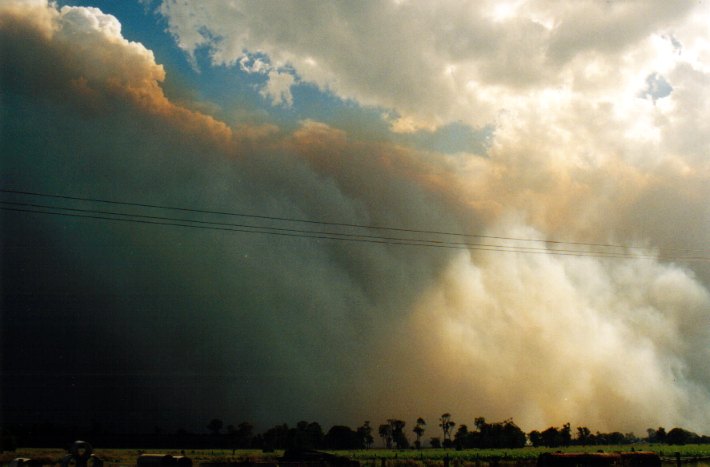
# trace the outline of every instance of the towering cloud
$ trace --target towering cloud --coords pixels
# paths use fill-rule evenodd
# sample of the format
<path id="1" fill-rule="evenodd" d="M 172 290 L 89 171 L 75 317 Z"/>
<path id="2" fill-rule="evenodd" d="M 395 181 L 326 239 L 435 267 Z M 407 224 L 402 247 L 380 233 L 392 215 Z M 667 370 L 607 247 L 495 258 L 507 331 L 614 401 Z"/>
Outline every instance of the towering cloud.
<path id="1" fill-rule="evenodd" d="M 101 420 L 126 426 L 196 425 L 214 416 L 262 423 L 317 419 L 325 424 L 455 413 L 458 420 L 514 418 L 526 430 L 570 422 L 601 430 L 638 430 L 661 424 L 710 431 L 710 303 L 708 263 L 681 261 L 680 256 L 706 256 L 710 167 L 705 159 L 709 140 L 707 41 L 701 28 L 704 7 L 668 8 L 665 1 L 646 7 L 647 20 L 638 19 L 639 5 L 516 3 L 469 7 L 447 3 L 395 2 L 384 4 L 319 3 L 306 11 L 301 3 L 162 2 L 160 8 L 180 46 L 192 55 L 208 46 L 214 63 L 245 67 L 270 77 L 263 92 L 276 106 L 293 104 L 289 83 L 312 83 L 337 95 L 396 113 L 395 130 L 433 128 L 457 120 L 476 126 L 496 125 L 487 154 L 445 155 L 352 136 L 351 132 L 308 119 L 290 134 L 274 125 L 232 127 L 207 114 L 169 100 L 160 85 L 166 73 L 147 48 L 123 38 L 118 20 L 92 8 L 59 8 L 42 0 L 0 4 L 2 189 L 141 203 L 144 207 L 4 194 L 2 207 L 3 411 L 11 420 Z M 116 214 L 63 211 L 61 216 L 6 209 L 48 210 L 30 204 L 148 216 L 121 222 Z M 259 219 L 149 208 L 148 204 L 267 216 Z M 470 249 L 398 244 L 393 238 L 476 244 Z M 165 217 L 198 220 L 211 229 L 151 224 Z M 357 242 L 322 238 L 338 233 L 368 235 Z M 408 232 L 356 228 L 351 225 L 394 226 Z M 609 243 L 636 245 L 630 249 L 601 247 Z M 487 237 L 443 236 L 422 230 Z"/>

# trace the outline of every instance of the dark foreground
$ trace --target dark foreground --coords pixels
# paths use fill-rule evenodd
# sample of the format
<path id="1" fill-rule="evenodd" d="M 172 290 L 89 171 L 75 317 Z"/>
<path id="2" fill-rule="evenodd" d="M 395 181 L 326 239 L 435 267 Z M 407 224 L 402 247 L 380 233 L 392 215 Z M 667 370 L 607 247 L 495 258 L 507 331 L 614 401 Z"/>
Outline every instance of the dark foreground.
<path id="1" fill-rule="evenodd" d="M 612 447 L 590 447 L 584 452 L 575 452 L 569 449 L 564 452 L 547 449 L 526 448 L 507 450 L 479 450 L 449 451 L 441 449 L 431 449 L 399 451 L 385 450 L 341 451 L 332 452 L 312 451 L 289 451 L 265 452 L 253 450 L 194 450 L 164 451 L 117 449 L 92 449 L 90 445 L 76 444 L 68 450 L 32 448 L 0 453 L 0 465 L 16 467 L 247 467 L 509 467 L 517 466 L 558 467 L 582 467 L 586 466 L 613 467 L 710 467 L 710 454 L 703 451 L 708 447 L 678 446 L 663 446 L 664 449 L 638 449 L 634 447 L 625 452 L 620 452 Z"/>

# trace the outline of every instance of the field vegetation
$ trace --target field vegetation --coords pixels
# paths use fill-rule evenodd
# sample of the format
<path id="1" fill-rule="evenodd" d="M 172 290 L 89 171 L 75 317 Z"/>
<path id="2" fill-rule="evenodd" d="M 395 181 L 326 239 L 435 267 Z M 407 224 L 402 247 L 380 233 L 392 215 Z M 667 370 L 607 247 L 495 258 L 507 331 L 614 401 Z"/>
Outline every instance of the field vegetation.
<path id="1" fill-rule="evenodd" d="M 461 450 L 433 448 L 399 450 L 387 449 L 372 449 L 325 451 L 359 461 L 363 466 L 381 467 L 384 459 L 386 467 L 439 467 L 444 465 L 444 460 L 448 457 L 451 467 L 472 467 L 480 463 L 488 464 L 494 461 L 515 464 L 532 464 L 542 452 L 589 452 L 652 451 L 657 453 L 668 463 L 673 463 L 677 452 L 684 462 L 701 462 L 707 465 L 710 461 L 710 444 L 696 444 L 677 446 L 658 444 L 639 443 L 634 445 L 582 446 L 573 446 L 553 448 L 527 446 L 522 448 L 506 449 L 471 449 Z M 191 458 L 195 466 L 204 463 L 268 462 L 283 455 L 283 451 L 266 452 L 252 449 L 229 450 L 211 449 L 190 450 L 116 449 L 107 449 L 95 448 L 94 453 L 110 467 L 127 466 L 135 466 L 137 457 L 145 453 L 170 454 L 174 456 L 184 455 Z M 20 448 L 13 452 L 0 453 L 0 465 L 8 465 L 11 460 L 17 457 L 25 457 L 40 460 L 46 465 L 60 465 L 62 459 L 67 453 L 64 449 Z"/>
<path id="2" fill-rule="evenodd" d="M 422 418 L 418 418 L 413 428 L 407 428 L 404 420 L 388 419 L 384 424 L 372 425 L 368 420 L 355 429 L 342 425 L 334 425 L 326 433 L 318 422 L 299 421 L 295 426 L 277 425 L 257 434 L 252 424 L 246 422 L 225 427 L 220 419 L 212 419 L 206 426 L 208 433 L 191 433 L 184 430 L 168 433 L 156 428 L 152 434 L 123 434 L 112 433 L 97 426 L 88 431 L 38 426 L 0 430 L 0 463 L 6 465 L 15 457 L 27 457 L 48 465 L 58 465 L 68 452 L 61 448 L 69 440 L 83 439 L 92 442 L 95 455 L 103 460 L 106 467 L 133 466 L 140 455 L 148 452 L 191 457 L 194 466 L 205 463 L 241 463 L 273 461 L 289 449 L 304 449 L 331 452 L 360 462 L 363 467 L 473 467 L 481 464 L 530 464 L 543 452 L 600 452 L 654 451 L 670 463 L 678 456 L 688 461 L 702 461 L 710 467 L 710 437 L 676 427 L 666 431 L 663 427 L 649 428 L 644 439 L 630 433 L 613 432 L 609 433 L 593 432 L 585 427 L 572 428 L 569 424 L 526 433 L 510 419 L 489 424 L 483 417 L 476 418 L 471 426 L 455 423 L 449 413 L 443 413 L 437 424 L 428 425 Z M 45 446 L 59 446 L 51 450 Z"/>

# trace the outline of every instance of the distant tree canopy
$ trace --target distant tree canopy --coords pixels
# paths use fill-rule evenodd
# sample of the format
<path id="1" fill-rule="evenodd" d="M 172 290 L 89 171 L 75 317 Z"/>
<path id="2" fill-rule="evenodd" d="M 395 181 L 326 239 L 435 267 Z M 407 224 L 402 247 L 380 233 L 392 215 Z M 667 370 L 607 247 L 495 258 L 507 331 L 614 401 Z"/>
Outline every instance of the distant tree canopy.
<path id="1" fill-rule="evenodd" d="M 40 424 L 29 427 L 17 426 L 0 426 L 0 446 L 4 450 L 18 446 L 29 447 L 43 447 L 54 444 L 60 444 L 69 438 L 90 440 L 95 445 L 99 444 L 130 448 L 158 448 L 181 449 L 191 448 L 254 449 L 288 449 L 293 448 L 347 450 L 371 448 L 374 443 L 373 426 L 369 420 L 354 430 L 344 425 L 336 425 L 330 428 L 326 435 L 318 422 L 299 421 L 294 428 L 284 423 L 268 429 L 262 433 L 256 434 L 251 423 L 243 422 L 236 426 L 227 424 L 225 431 L 222 419 L 213 418 L 204 426 L 209 433 L 196 433 L 180 428 L 173 432 L 159 427 L 147 434 L 136 434 L 114 433 L 96 424 L 83 430 L 71 427 Z M 560 427 L 549 427 L 543 431 L 533 430 L 526 435 L 511 419 L 490 424 L 483 417 L 475 418 L 472 425 L 461 424 L 454 433 L 455 424 L 451 419 L 451 415 L 446 413 L 439 419 L 442 430 L 449 437 L 443 440 L 438 436 L 428 438 L 431 448 L 451 447 L 463 448 L 515 448 L 524 446 L 528 442 L 533 445 L 554 448 L 567 445 L 617 445 L 637 443 L 642 440 L 632 433 L 612 432 L 608 433 L 592 432 L 588 427 L 580 426 L 573 432 L 569 422 Z M 697 434 L 679 427 L 667 431 L 662 427 L 647 429 L 644 441 L 651 443 L 676 444 L 710 444 L 710 437 Z M 393 417 L 377 427 L 383 444 L 390 448 L 405 449 L 410 446 L 405 432 L 406 422 Z M 412 429 L 416 436 L 415 446 L 422 446 L 425 421 L 419 417 Z"/>
<path id="2" fill-rule="evenodd" d="M 528 438 L 533 446 L 558 447 L 562 446 L 577 445 L 614 444 L 621 444 L 625 438 L 625 434 L 617 433 L 603 434 L 598 432 L 594 434 L 586 427 L 577 427 L 576 437 L 572 439 L 572 432 L 570 424 L 566 423 L 562 428 L 550 427 L 541 432 L 536 430 L 529 433 Z"/>
<path id="3" fill-rule="evenodd" d="M 289 428 L 287 424 L 277 425 L 269 429 L 259 436 L 255 438 L 252 447 L 259 447 L 269 449 L 291 449 L 295 448 L 304 449 L 314 449 L 322 447 L 324 436 L 321 426 L 316 422 L 299 421 L 295 428 Z"/>
<path id="4" fill-rule="evenodd" d="M 666 443 L 666 430 L 662 427 L 657 428 L 659 429 L 648 428 L 647 431 L 648 436 L 647 439 L 650 443 Z"/>
<path id="5" fill-rule="evenodd" d="M 325 448 L 333 450 L 338 450 L 357 449 L 362 447 L 362 444 L 357 432 L 346 426 L 336 425 L 329 430 L 325 437 Z"/>
<path id="6" fill-rule="evenodd" d="M 454 433 L 455 424 L 450 413 L 443 413 L 438 421 L 444 437 L 431 437 L 428 442 L 432 448 L 451 447 L 458 449 L 485 448 L 514 448 L 523 447 L 528 443 L 536 447 L 548 447 L 553 448 L 574 445 L 619 445 L 636 443 L 642 440 L 632 433 L 611 432 L 607 433 L 592 433 L 588 427 L 579 426 L 574 433 L 569 422 L 559 427 L 551 426 L 542 431 L 534 430 L 526 435 L 511 419 L 489 424 L 484 417 L 475 418 L 471 429 L 468 424 L 460 424 Z M 254 435 L 252 423 L 242 422 L 236 427 L 228 425 L 226 434 L 222 435 L 223 421 L 215 417 L 207 425 L 213 440 L 225 438 L 225 447 L 238 448 L 260 448 L 283 449 L 295 448 L 345 450 L 371 448 L 374 443 L 373 428 L 369 420 L 355 430 L 343 425 L 335 425 L 325 434 L 317 422 L 299 421 L 294 429 L 285 424 L 275 426 L 258 435 Z M 679 427 L 667 431 L 662 427 L 646 429 L 647 437 L 643 440 L 648 442 L 680 445 L 698 443 L 710 444 L 710 437 L 702 436 Z M 411 446 L 405 431 L 406 421 L 391 418 L 378 426 L 378 434 L 387 449 L 406 449 Z M 411 431 L 417 436 L 413 446 L 418 449 L 422 447 L 422 439 L 427 423 L 420 416 Z M 178 437 L 185 438 L 187 433 L 183 431 Z"/>
<path id="7" fill-rule="evenodd" d="M 227 432 L 231 442 L 232 449 L 246 449 L 251 447 L 253 436 L 254 438 L 253 431 L 254 428 L 252 424 L 248 422 L 241 422 L 236 428 L 232 425 L 227 426 Z"/>
<path id="8" fill-rule="evenodd" d="M 482 417 L 475 418 L 472 425 L 460 424 L 455 432 L 456 423 L 452 421 L 450 413 L 444 413 L 438 421 L 445 438 L 435 437 L 428 438 L 431 448 L 452 447 L 459 449 L 484 448 L 517 448 L 530 444 L 537 447 L 558 447 L 574 445 L 614 445 L 631 444 L 642 440 L 631 433 L 612 432 L 608 433 L 592 433 L 589 428 L 582 426 L 573 431 L 569 422 L 560 427 L 551 426 L 542 431 L 534 430 L 526 435 L 510 418 L 501 422 L 489 423 Z M 207 424 L 213 447 L 216 439 L 225 447 L 236 449 L 257 448 L 286 449 L 293 448 L 346 450 L 371 448 L 374 444 L 373 427 L 368 420 L 355 430 L 345 425 L 335 425 L 325 434 L 317 422 L 300 421 L 292 429 L 286 424 L 277 425 L 255 436 L 253 424 L 246 422 L 227 426 L 226 434 L 222 434 L 223 422 L 215 417 Z M 644 440 L 651 443 L 675 444 L 710 443 L 710 437 L 702 436 L 679 427 L 667 431 L 662 427 L 647 429 L 647 436 Z M 378 434 L 384 446 L 391 449 L 406 449 L 411 446 L 405 432 L 406 422 L 395 418 L 391 418 L 378 426 Z M 424 418 L 418 418 L 412 430 L 416 437 L 414 447 L 421 448 L 426 424 Z M 175 435 L 182 439 L 190 438 L 190 434 L 183 430 Z"/>
<path id="9" fill-rule="evenodd" d="M 686 430 L 681 428 L 674 428 L 667 432 L 665 439 L 665 443 L 673 445 L 678 445 L 691 444 L 700 442 L 700 436 L 695 433 Z"/>
<path id="10" fill-rule="evenodd" d="M 566 423 L 561 429 L 554 427 L 550 427 L 540 433 L 538 439 L 540 443 L 539 445 L 550 447 L 570 446 L 571 442 L 571 431 L 570 424 Z M 532 436 L 531 441 L 532 443 Z"/>
<path id="11" fill-rule="evenodd" d="M 487 423 L 484 417 L 480 417 L 475 419 L 474 425 L 476 429 L 470 432 L 467 425 L 461 424 L 454 437 L 454 444 L 457 449 L 484 448 L 516 448 L 525 446 L 526 442 L 526 434 L 510 419 L 495 423 Z"/>

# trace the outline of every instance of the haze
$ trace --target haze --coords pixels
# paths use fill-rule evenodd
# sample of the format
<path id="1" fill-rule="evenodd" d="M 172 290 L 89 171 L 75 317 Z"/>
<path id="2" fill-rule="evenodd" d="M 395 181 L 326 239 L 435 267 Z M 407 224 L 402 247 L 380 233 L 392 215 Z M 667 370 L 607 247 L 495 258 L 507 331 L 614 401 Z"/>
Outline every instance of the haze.
<path id="1" fill-rule="evenodd" d="M 526 431 L 562 424 L 643 434 L 648 427 L 675 426 L 710 432 L 710 237 L 710 7 L 707 2 L 405 1 L 368 2 L 212 1 L 73 2 L 0 1 L 0 186 L 2 195 L 2 412 L 6 422 L 102 423 L 123 429 L 202 428 L 213 416 L 234 424 L 247 420 L 260 426 L 302 420 L 355 425 L 394 418 L 434 420 L 447 411 L 460 423 L 511 418 Z M 290 229 L 257 233 L 78 217 L 81 211 L 56 211 L 56 207 Z M 91 202 L 87 199 L 267 216 L 259 219 Z M 392 237 L 458 243 L 454 248 L 393 244 Z M 303 230 L 369 235 L 368 242 L 326 239 Z M 326 223 L 398 228 L 407 232 L 335 226 Z M 82 199 L 31 196 L 17 192 L 49 194 Z"/>

